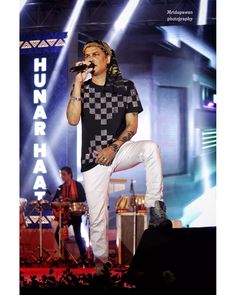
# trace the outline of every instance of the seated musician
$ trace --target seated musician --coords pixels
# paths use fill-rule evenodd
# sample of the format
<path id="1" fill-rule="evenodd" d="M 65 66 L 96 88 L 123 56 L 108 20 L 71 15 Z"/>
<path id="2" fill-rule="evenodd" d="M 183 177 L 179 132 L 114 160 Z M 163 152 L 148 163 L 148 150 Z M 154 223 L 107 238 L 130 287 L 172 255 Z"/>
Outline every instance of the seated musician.
<path id="1" fill-rule="evenodd" d="M 59 186 L 53 199 L 53 201 L 60 199 L 71 199 L 75 202 L 85 202 L 86 200 L 85 192 L 82 184 L 73 179 L 73 175 L 72 170 L 70 167 L 65 166 L 60 169 L 61 175 L 62 181 L 63 179 L 63 184 Z M 68 210 L 63 217 L 63 223 L 69 226 L 72 225 L 73 227 L 76 242 L 79 248 L 81 259 L 82 263 L 87 264 L 86 251 L 86 247 L 83 239 L 81 235 L 81 227 L 82 217 L 80 216 L 69 215 Z M 55 234 L 55 238 L 59 244 L 59 225 L 58 225 Z"/>

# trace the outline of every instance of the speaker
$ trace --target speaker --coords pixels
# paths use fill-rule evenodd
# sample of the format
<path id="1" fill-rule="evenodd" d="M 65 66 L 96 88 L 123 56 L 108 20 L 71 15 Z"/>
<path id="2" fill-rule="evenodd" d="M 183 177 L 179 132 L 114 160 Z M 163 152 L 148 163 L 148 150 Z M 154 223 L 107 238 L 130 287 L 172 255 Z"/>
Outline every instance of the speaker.
<path id="1" fill-rule="evenodd" d="M 153 294 L 185 294 L 204 294 L 211 295 L 216 294 L 216 227 L 207 227 L 205 228 L 190 228 L 168 229 L 151 229 L 145 230 L 129 268 L 127 277 L 130 282 L 140 288 L 152 290 Z"/>
<path id="2" fill-rule="evenodd" d="M 134 222 L 135 216 L 133 212 L 124 212 L 122 213 L 118 213 L 117 216 L 117 237 L 118 263 L 122 265 L 130 265 L 133 256 L 134 244 L 134 223 L 135 221 L 136 222 L 136 228 L 135 239 L 136 239 L 135 246 L 135 250 L 141 239 L 142 235 L 144 231 L 147 227 L 147 214 L 145 213 L 136 213 L 136 218 Z"/>

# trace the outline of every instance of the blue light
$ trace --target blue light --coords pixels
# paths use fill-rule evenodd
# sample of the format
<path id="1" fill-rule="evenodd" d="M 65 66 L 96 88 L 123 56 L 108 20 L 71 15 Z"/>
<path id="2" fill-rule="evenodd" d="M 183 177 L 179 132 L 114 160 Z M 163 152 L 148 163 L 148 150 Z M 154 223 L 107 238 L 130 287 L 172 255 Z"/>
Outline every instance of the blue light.
<path id="1" fill-rule="evenodd" d="M 130 0 L 127 4 L 122 12 L 114 24 L 105 37 L 104 40 L 114 49 L 117 47 L 120 41 L 129 22 L 132 16 L 140 1 L 141 0 Z"/>
<path id="2" fill-rule="evenodd" d="M 20 13 L 26 3 L 28 1 L 26 0 L 20 0 Z"/>
<path id="3" fill-rule="evenodd" d="M 78 20 L 84 4 L 85 0 L 77 0 L 77 1 L 74 7 L 71 15 L 63 31 L 67 33 L 67 37 L 66 42 L 64 46 L 61 51 L 56 63 L 55 67 L 49 82 L 47 89 L 48 97 L 50 97 L 53 90 L 56 82 L 57 82 L 58 75 L 62 66 L 72 37 L 75 29 L 76 24 Z"/>
<path id="4" fill-rule="evenodd" d="M 212 187 L 205 191 L 203 195 L 196 199 L 185 207 L 183 211 L 183 215 L 180 219 L 183 225 L 184 226 L 197 227 L 216 226 L 216 187 Z"/>
<path id="5" fill-rule="evenodd" d="M 208 0 L 200 0 L 199 9 L 198 19 L 198 23 L 196 24 L 201 25 L 206 25 L 207 23 L 207 14 Z"/>
<path id="6" fill-rule="evenodd" d="M 214 50 L 196 37 L 196 36 L 189 32 L 182 26 L 161 26 L 161 27 L 164 31 L 164 33 L 166 41 L 176 46 L 180 47 L 181 43 L 182 42 L 186 44 L 210 60 L 210 65 L 212 68 L 216 68 L 216 55 L 215 50 Z"/>

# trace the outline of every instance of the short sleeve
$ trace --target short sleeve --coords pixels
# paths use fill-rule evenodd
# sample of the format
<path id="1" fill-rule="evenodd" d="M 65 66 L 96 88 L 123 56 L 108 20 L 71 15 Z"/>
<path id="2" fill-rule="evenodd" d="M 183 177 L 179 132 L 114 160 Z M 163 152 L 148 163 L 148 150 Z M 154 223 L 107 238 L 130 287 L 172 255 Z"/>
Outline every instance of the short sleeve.
<path id="1" fill-rule="evenodd" d="M 136 88 L 133 82 L 131 81 L 128 82 L 127 93 L 127 98 L 126 113 L 130 113 L 135 112 L 140 113 L 144 110 L 143 109 L 138 93 Z"/>

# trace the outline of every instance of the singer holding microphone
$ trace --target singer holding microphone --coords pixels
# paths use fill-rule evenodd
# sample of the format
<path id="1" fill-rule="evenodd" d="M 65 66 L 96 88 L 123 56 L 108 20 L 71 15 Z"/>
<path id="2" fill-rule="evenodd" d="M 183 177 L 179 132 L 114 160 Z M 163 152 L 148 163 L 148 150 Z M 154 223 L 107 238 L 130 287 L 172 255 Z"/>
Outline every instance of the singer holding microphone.
<path id="1" fill-rule="evenodd" d="M 93 40 L 86 43 L 83 49 L 84 61 L 78 62 L 71 70 L 77 72 L 67 109 L 68 124 L 76 126 L 82 120 L 82 141 L 81 168 L 90 216 L 90 226 L 91 241 L 95 258 L 96 274 L 101 276 L 108 268 L 108 240 L 107 236 L 108 220 L 108 190 L 110 178 L 113 172 L 129 169 L 143 162 L 146 170 L 146 183 L 145 206 L 150 209 L 149 227 L 171 227 L 171 221 L 166 218 L 166 207 L 163 198 L 163 184 L 162 167 L 159 148 L 155 142 L 149 140 L 135 141 L 131 140 L 138 130 L 138 115 L 143 109 L 134 83 L 123 78 L 118 66 L 114 50 L 111 49 L 107 43 L 97 40 Z M 89 72 L 93 78 L 85 81 Z"/>

